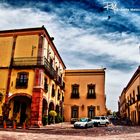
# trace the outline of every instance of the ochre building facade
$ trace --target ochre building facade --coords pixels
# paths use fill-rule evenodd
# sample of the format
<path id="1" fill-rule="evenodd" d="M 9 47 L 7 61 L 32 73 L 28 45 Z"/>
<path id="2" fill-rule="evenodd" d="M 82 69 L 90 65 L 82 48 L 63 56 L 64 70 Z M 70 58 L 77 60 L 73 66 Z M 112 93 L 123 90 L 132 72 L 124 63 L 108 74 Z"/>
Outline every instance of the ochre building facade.
<path id="1" fill-rule="evenodd" d="M 87 117 L 92 118 L 95 116 L 107 115 L 106 114 L 106 107 L 105 103 L 106 99 L 105 94 L 105 69 L 96 69 L 92 70 L 88 69 L 83 69 L 85 70 L 66 70 L 65 73 L 65 83 L 66 81 L 65 88 L 64 108 L 64 117 L 66 121 L 71 121 L 71 119 L 76 118 Z"/>
<path id="2" fill-rule="evenodd" d="M 75 76 L 75 73 L 73 73 L 75 78 L 68 76 L 70 71 L 65 71 L 66 67 L 53 42 L 53 38 L 49 35 L 46 29 L 42 26 L 43 27 L 35 28 L 20 29 L 0 31 L 0 115 L 4 119 L 15 120 L 21 124 L 26 120 L 27 123 L 32 126 L 42 126 L 42 116 L 48 116 L 48 112 L 51 110 L 55 110 L 59 114 L 62 116 L 64 115 L 66 121 L 70 120 L 71 113 L 69 111 L 69 107 L 65 104 L 72 104 L 71 106 L 76 105 L 80 107 L 79 112 L 81 108 L 83 115 L 79 115 L 79 117 L 83 116 L 87 116 L 87 106 L 92 107 L 94 111 L 94 115 L 105 115 L 105 101 L 104 88 L 105 81 L 104 77 L 105 71 L 101 70 L 94 70 L 89 73 L 86 69 L 84 74 L 90 73 L 84 77 L 79 70 L 79 75 Z M 77 100 L 73 100 L 69 99 L 71 88 L 70 89 L 71 84 L 78 84 L 80 90 L 83 85 L 85 86 L 83 90 L 84 92 L 80 91 L 81 98 Z M 94 92 L 94 88 L 95 86 L 96 98 L 94 99 L 86 99 L 86 89 L 88 83 L 89 85 L 89 89 L 91 85 L 91 92 Z M 66 87 L 64 86 L 67 81 Z M 65 114 L 70 113 L 69 115 L 65 115 Z M 82 79 L 79 82 L 78 79 Z"/>
<path id="3" fill-rule="evenodd" d="M 22 124 L 26 119 L 30 125 L 37 126 L 42 125 L 42 116 L 48 115 L 48 110 L 56 110 L 59 114 L 63 106 L 61 106 L 64 93 L 64 81 L 63 81 L 65 66 L 58 52 L 55 47 L 51 37 L 49 35 L 45 28 L 41 27 L 42 28 L 35 28 L 14 30 L 4 31 L 0 31 L 0 95 L 1 93 L 0 115 L 8 116 L 9 119 L 15 119 L 18 123 Z M 2 106 L 4 111 L 6 109 L 7 114 L 2 113 Z M 9 112 L 7 111 L 9 107 Z"/>
<path id="4" fill-rule="evenodd" d="M 140 126 L 140 65 L 130 80 L 127 85 L 123 90 L 120 97 L 119 98 L 119 111 L 122 118 L 129 118 L 132 122 L 134 124 L 139 124 Z"/>

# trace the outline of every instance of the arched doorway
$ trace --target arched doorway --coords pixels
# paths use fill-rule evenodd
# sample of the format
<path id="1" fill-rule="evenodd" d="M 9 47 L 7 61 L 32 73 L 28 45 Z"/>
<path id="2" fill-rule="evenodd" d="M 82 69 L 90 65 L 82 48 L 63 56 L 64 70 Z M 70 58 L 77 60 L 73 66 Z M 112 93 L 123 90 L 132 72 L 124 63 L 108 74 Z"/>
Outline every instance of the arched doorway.
<path id="1" fill-rule="evenodd" d="M 9 116 L 11 119 L 16 120 L 18 124 L 22 125 L 25 121 L 28 123 L 30 123 L 31 109 L 31 97 L 25 94 L 16 94 L 10 97 L 12 98 L 9 98 L 9 103 L 11 108 Z"/>
<path id="2" fill-rule="evenodd" d="M 43 99 L 43 103 L 42 112 L 42 116 L 47 116 L 48 105 L 46 99 Z"/>
<path id="3" fill-rule="evenodd" d="M 50 102 L 49 107 L 49 111 L 52 110 L 54 110 L 54 103 L 52 102 Z"/>
<path id="4" fill-rule="evenodd" d="M 56 113 L 59 114 L 60 114 L 60 109 L 59 105 L 56 105 Z"/>
<path id="5" fill-rule="evenodd" d="M 51 110 L 55 110 L 54 107 L 54 103 L 52 102 L 50 102 L 48 112 L 49 115 L 49 113 Z M 53 119 L 52 116 L 48 115 L 48 123 L 49 124 L 53 123 Z"/>

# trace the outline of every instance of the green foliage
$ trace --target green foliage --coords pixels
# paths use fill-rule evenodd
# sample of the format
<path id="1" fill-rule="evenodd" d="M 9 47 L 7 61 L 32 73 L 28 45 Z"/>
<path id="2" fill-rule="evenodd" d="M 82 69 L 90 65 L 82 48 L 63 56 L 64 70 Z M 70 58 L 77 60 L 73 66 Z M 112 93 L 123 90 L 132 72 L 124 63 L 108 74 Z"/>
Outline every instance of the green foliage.
<path id="1" fill-rule="evenodd" d="M 62 122 L 63 120 L 62 116 L 58 115 L 55 117 L 55 122 L 58 123 Z"/>
<path id="2" fill-rule="evenodd" d="M 50 120 L 49 118 L 49 123 L 55 123 L 55 118 L 57 115 L 56 111 L 52 110 L 49 112 Z"/>
<path id="3" fill-rule="evenodd" d="M 44 116 L 43 115 L 42 120 L 43 125 L 47 125 L 48 123 L 48 116 Z"/>
<path id="4" fill-rule="evenodd" d="M 55 110 L 51 110 L 49 113 L 49 115 L 53 117 L 57 116 L 57 114 Z"/>

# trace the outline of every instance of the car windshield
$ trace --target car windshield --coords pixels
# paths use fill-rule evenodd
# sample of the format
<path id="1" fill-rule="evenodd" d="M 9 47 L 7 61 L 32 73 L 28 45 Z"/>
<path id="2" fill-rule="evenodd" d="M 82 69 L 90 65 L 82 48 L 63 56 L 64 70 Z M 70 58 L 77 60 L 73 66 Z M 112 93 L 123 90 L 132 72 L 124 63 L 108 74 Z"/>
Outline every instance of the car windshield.
<path id="1" fill-rule="evenodd" d="M 93 119 L 99 120 L 101 118 L 99 117 L 94 117 Z"/>
<path id="2" fill-rule="evenodd" d="M 80 122 L 87 122 L 87 118 L 82 118 L 81 117 Z"/>

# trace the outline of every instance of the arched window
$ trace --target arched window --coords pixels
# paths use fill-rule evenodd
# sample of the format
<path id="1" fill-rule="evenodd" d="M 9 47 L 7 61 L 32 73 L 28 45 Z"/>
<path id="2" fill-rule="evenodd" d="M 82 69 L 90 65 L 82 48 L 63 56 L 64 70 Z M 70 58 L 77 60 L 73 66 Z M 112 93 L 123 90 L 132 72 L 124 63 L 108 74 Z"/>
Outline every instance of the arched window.
<path id="1" fill-rule="evenodd" d="M 1 92 L 0 94 L 0 102 L 2 102 L 3 98 L 3 94 Z"/>
<path id="2" fill-rule="evenodd" d="M 60 100 L 60 96 L 61 96 L 59 89 L 58 90 L 57 100 Z"/>
<path id="3" fill-rule="evenodd" d="M 52 86 L 52 97 L 56 96 L 55 95 L 54 83 Z"/>
<path id="4" fill-rule="evenodd" d="M 46 93 L 48 90 L 47 78 L 44 78 L 44 89 Z"/>
<path id="5" fill-rule="evenodd" d="M 28 86 L 28 81 L 29 73 L 27 72 L 20 72 L 17 74 L 16 83 L 16 88 L 27 88 Z"/>

